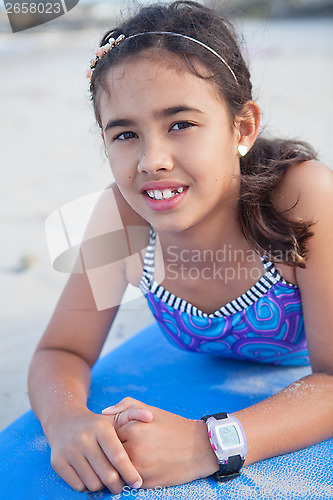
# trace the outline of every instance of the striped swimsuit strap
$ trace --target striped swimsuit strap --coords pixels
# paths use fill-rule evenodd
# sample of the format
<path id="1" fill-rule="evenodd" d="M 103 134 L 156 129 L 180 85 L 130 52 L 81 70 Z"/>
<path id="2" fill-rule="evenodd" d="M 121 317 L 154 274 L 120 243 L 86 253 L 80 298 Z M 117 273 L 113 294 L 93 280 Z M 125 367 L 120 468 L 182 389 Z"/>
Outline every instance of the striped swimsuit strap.
<path id="1" fill-rule="evenodd" d="M 228 316 L 241 311 L 251 305 L 268 292 L 277 282 L 298 288 L 296 285 L 292 285 L 282 278 L 275 268 L 273 262 L 268 261 L 265 257 L 261 257 L 265 273 L 251 288 L 241 295 L 211 314 L 205 313 L 185 300 L 172 294 L 161 285 L 154 280 L 154 260 L 156 237 L 156 233 L 151 227 L 149 241 L 145 255 L 142 278 L 141 277 L 140 288 L 144 294 L 151 293 L 171 307 L 182 312 L 185 312 L 191 315 L 203 317 L 221 317 Z"/>

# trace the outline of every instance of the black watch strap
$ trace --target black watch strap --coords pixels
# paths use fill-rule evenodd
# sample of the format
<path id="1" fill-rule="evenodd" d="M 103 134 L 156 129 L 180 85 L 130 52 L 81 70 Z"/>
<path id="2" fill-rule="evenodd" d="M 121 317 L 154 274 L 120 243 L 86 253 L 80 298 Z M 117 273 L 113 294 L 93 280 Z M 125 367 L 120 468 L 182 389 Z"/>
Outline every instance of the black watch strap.
<path id="1" fill-rule="evenodd" d="M 229 457 L 227 464 L 219 464 L 219 471 L 214 473 L 214 477 L 217 481 L 221 482 L 225 482 L 240 476 L 240 471 L 244 463 L 244 461 L 240 455 L 235 455 Z"/>
<path id="2" fill-rule="evenodd" d="M 205 422 L 209 419 L 207 418 L 213 417 L 217 420 L 219 420 L 224 419 L 228 417 L 228 414 L 224 412 L 222 412 L 217 414 L 207 415 L 202 417 L 201 420 L 204 420 Z"/>
<path id="3" fill-rule="evenodd" d="M 227 464 L 219 464 L 219 471 L 214 473 L 214 477 L 217 481 L 221 482 L 225 482 L 240 476 L 240 471 L 244 463 L 244 461 L 240 455 L 235 455 L 229 457 Z M 206 422 L 208 418 L 213 417 L 217 420 L 221 420 L 227 418 L 228 414 L 222 411 L 221 413 L 204 416 L 200 418 Z"/>

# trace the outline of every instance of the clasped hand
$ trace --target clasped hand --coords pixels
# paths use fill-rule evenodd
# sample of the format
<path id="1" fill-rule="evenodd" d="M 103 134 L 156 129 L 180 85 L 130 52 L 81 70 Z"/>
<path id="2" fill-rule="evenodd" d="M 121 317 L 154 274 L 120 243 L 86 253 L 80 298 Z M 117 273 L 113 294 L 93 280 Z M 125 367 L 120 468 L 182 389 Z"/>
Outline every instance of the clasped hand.
<path id="1" fill-rule="evenodd" d="M 51 463 L 54 470 L 74 489 L 81 491 L 88 490 L 97 491 L 106 487 L 114 494 L 120 493 L 126 483 L 134 488 L 148 488 L 170 486 L 185 483 L 211 474 L 218 469 L 217 460 L 209 442 L 206 426 L 203 421 L 190 420 L 148 405 L 131 398 L 125 398 L 116 405 L 105 409 L 102 415 L 95 414 L 86 408 L 73 409 L 61 418 L 47 435 L 51 448 Z"/>
<path id="2" fill-rule="evenodd" d="M 140 475 L 143 481 L 143 487 L 148 488 L 168 486 L 182 484 L 211 474 L 218 469 L 217 459 L 209 443 L 206 425 L 203 421 L 190 420 L 155 407 L 149 406 L 132 398 L 126 398 L 117 404 L 102 411 L 104 415 L 113 415 L 115 419 L 115 430 L 132 463 Z"/>

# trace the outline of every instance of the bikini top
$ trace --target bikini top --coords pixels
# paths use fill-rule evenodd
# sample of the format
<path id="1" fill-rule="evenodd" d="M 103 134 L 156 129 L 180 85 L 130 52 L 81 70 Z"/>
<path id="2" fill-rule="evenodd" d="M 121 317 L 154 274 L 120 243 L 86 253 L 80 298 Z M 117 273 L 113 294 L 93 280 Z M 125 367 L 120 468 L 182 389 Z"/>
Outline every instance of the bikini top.
<path id="1" fill-rule="evenodd" d="M 209 314 L 202 311 L 188 302 L 172 294 L 154 280 L 154 260 L 156 233 L 151 227 L 149 242 L 145 256 L 140 289 L 145 294 L 150 308 L 162 332 L 172 344 L 187 351 L 203 353 L 228 358 L 248 360 L 286 366 L 301 366 L 309 364 L 309 359 L 305 334 L 301 300 L 299 288 L 283 279 L 277 271 L 273 263 L 261 256 L 266 273 L 247 291 L 213 313 Z"/>

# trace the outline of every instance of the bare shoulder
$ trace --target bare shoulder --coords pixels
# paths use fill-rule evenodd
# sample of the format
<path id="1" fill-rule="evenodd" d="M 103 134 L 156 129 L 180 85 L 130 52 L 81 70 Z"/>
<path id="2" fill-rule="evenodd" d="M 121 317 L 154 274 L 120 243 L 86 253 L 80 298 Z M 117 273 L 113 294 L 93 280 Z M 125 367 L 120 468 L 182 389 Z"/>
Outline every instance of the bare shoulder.
<path id="1" fill-rule="evenodd" d="M 129 250 L 129 255 L 137 252 L 141 249 L 147 246 L 149 235 L 149 223 L 134 211 L 124 198 L 115 182 L 106 188 L 101 194 L 96 205 L 90 221 L 88 225 L 86 239 L 96 239 L 97 236 L 102 243 L 112 243 L 114 250 L 119 250 L 123 241 L 123 257 Z"/>
<path id="2" fill-rule="evenodd" d="M 331 249 L 333 245 L 332 219 L 333 213 L 333 171 L 324 164 L 314 161 L 309 161 L 297 165 L 289 169 L 279 189 L 275 195 L 275 205 L 282 210 L 287 210 L 288 217 L 306 220 L 314 223 L 311 229 L 313 234 L 308 243 L 308 253 L 306 259 L 306 268 L 296 268 L 296 280 L 301 293 L 304 322 L 308 347 L 313 371 L 326 371 L 333 374 L 333 344 L 332 340 L 333 322 L 333 317 L 331 313 L 331 306 L 333 299 L 333 269 L 331 263 Z"/>
<path id="3" fill-rule="evenodd" d="M 100 217 L 110 219 L 110 214 L 118 220 L 120 218 L 122 226 L 149 226 L 148 222 L 139 215 L 128 203 L 123 196 L 117 184 L 114 182 L 107 187 L 102 193 L 96 208 L 96 214 Z"/>
<path id="4" fill-rule="evenodd" d="M 139 286 L 142 275 L 144 257 L 149 240 L 149 235 L 150 227 L 149 223 L 136 212 L 133 209 L 127 202 L 120 191 L 117 184 L 113 183 L 111 187 L 117 206 L 122 223 L 122 231 L 123 235 L 126 240 L 126 251 L 128 251 L 128 257 L 124 259 L 125 272 L 128 282 L 135 286 Z"/>
<path id="5" fill-rule="evenodd" d="M 136 226 L 149 227 L 149 223 L 138 214 L 128 203 L 123 196 L 116 183 L 112 183 L 107 189 L 111 189 L 114 195 L 122 221 L 124 226 Z"/>
<path id="6" fill-rule="evenodd" d="M 138 284 L 142 271 L 142 262 L 141 253 L 148 243 L 149 226 L 125 201 L 116 185 L 112 184 L 98 195 L 97 201 L 93 198 L 95 204 L 83 239 L 81 243 L 79 257 L 82 271 L 71 274 L 40 344 L 39 348 L 56 348 L 76 353 L 88 362 L 92 366 L 96 361 L 126 289 L 129 283 Z"/>
<path id="7" fill-rule="evenodd" d="M 313 160 L 300 163 L 289 168 L 281 184 L 272 197 L 277 208 L 283 211 L 287 211 L 291 217 L 301 218 L 307 220 L 313 220 L 324 210 L 326 213 L 333 205 L 333 170 L 324 164 Z"/>

